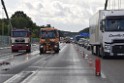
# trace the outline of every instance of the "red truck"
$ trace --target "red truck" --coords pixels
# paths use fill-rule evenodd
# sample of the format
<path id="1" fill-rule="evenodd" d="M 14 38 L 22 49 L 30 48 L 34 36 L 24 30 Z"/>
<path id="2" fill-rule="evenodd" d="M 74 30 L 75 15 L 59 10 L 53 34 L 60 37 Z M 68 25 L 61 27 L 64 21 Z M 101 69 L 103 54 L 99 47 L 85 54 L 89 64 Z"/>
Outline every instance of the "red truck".
<path id="1" fill-rule="evenodd" d="M 26 52 L 31 52 L 31 33 L 29 29 L 14 29 L 12 30 L 11 31 L 11 48 L 12 52 L 18 52 L 18 50 L 26 50 Z"/>

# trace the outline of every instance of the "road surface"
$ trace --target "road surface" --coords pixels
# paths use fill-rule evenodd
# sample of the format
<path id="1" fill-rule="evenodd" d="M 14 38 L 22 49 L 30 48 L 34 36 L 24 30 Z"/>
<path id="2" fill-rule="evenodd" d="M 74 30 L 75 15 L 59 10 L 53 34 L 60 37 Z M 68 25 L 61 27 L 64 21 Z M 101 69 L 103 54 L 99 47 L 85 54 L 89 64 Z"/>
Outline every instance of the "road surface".
<path id="1" fill-rule="evenodd" d="M 122 59 L 104 59 L 100 58 L 101 62 L 101 76 L 95 76 L 95 62 L 96 56 L 91 55 L 91 52 L 75 44 L 60 44 L 61 48 L 60 53 L 56 54 L 55 53 L 39 54 L 38 46 L 32 47 L 32 49 L 35 49 L 30 53 L 23 53 L 17 56 L 11 56 L 10 58 L 6 59 L 2 59 L 9 63 L 9 64 L 0 66 L 0 83 L 124 83 L 124 78 L 123 80 L 124 74 L 123 72 L 124 68 L 123 69 L 124 60 Z M 9 51 L 11 49 L 8 49 L 8 53 Z"/>

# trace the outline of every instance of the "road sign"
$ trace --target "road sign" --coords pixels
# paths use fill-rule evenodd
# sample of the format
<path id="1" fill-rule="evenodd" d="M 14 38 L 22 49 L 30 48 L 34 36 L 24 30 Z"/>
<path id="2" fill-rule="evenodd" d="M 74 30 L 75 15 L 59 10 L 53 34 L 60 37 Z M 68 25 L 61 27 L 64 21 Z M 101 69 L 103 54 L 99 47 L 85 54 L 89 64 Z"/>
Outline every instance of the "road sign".
<path id="1" fill-rule="evenodd" d="M 80 33 L 81 36 L 85 37 L 89 37 L 89 33 Z"/>

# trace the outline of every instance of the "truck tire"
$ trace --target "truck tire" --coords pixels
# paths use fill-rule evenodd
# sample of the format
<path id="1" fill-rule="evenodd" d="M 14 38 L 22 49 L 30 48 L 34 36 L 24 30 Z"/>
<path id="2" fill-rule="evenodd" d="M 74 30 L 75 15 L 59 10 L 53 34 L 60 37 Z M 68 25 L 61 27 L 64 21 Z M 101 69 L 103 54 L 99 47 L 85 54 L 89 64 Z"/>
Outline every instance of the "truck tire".
<path id="1" fill-rule="evenodd" d="M 106 57 L 103 47 L 101 47 L 100 51 L 100 55 L 104 60 Z"/>
<path id="2" fill-rule="evenodd" d="M 43 54 L 44 53 L 42 48 L 41 50 L 40 48 L 40 54 Z"/>
<path id="3" fill-rule="evenodd" d="M 31 51 L 31 49 L 26 50 L 27 53 L 30 53 Z"/>
<path id="4" fill-rule="evenodd" d="M 100 56 L 100 46 L 96 46 L 96 53 L 95 51 L 96 55 L 96 56 Z"/>
<path id="5" fill-rule="evenodd" d="M 59 49 L 58 49 L 54 51 L 56 52 L 54 53 L 59 53 Z"/>
<path id="6" fill-rule="evenodd" d="M 12 50 L 12 52 L 17 52 L 14 50 Z"/>
<path id="7" fill-rule="evenodd" d="M 92 55 L 94 55 L 93 48 L 93 46 L 91 46 L 91 51 Z"/>
<path id="8" fill-rule="evenodd" d="M 12 52 L 18 52 L 18 50 L 12 50 Z"/>

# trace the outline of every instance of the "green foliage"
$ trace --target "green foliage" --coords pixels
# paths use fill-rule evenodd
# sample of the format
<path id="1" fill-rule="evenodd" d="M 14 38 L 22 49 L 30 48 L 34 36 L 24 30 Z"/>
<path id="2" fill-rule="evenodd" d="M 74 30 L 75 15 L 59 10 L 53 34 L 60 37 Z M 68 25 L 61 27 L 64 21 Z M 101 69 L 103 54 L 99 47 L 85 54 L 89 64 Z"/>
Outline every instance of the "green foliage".
<path id="1" fill-rule="evenodd" d="M 69 37 L 72 37 L 79 34 L 77 33 L 79 32 L 73 32 L 65 31 L 61 31 L 59 32 L 61 37 L 67 37 L 65 36 Z"/>
<path id="2" fill-rule="evenodd" d="M 8 23 L 7 19 L 0 19 L 0 35 L 8 35 Z"/>
<path id="3" fill-rule="evenodd" d="M 29 17 L 22 11 L 18 11 L 14 13 L 11 18 L 11 21 L 14 28 L 20 28 L 18 29 L 29 28 L 30 29 L 32 33 L 32 37 L 36 38 L 40 36 L 39 35 L 38 33 L 40 29 L 41 28 L 34 23 L 33 22 L 30 17 Z"/>
<path id="4" fill-rule="evenodd" d="M 51 25 L 49 24 L 48 23 L 46 27 L 49 27 L 50 29 Z"/>
<path id="5" fill-rule="evenodd" d="M 88 27 L 80 31 L 78 32 L 80 33 L 84 33 L 82 32 L 89 33 L 89 27 Z"/>
<path id="6" fill-rule="evenodd" d="M 14 12 L 16 13 L 12 15 L 11 20 L 12 24 L 14 28 L 20 28 L 18 29 L 22 28 L 26 28 L 24 27 L 29 28 L 31 29 L 33 24 L 32 20 L 30 19 L 32 18 L 30 18 L 25 14 L 21 11 L 16 11 L 18 12 Z"/>
<path id="7" fill-rule="evenodd" d="M 37 26 L 31 19 L 31 18 L 26 15 L 23 11 L 16 11 L 11 17 L 10 19 L 12 24 L 13 28 L 20 28 L 18 29 L 29 28 L 30 29 L 32 33 L 32 37 L 37 38 L 39 37 L 39 34 L 40 28 L 53 27 L 49 24 L 48 23 L 45 27 L 45 25 L 41 26 Z M 3 28 L 1 27 L 4 27 L 4 35 L 8 35 L 8 32 L 10 32 L 10 28 L 8 27 L 8 23 L 9 23 L 7 19 L 0 19 L 0 36 L 2 34 L 2 30 Z M 79 34 L 79 33 L 84 32 L 88 32 L 89 34 L 89 28 L 88 27 L 78 32 L 74 32 L 64 31 L 59 31 L 61 37 L 69 36 L 72 37 Z"/>
<path id="8" fill-rule="evenodd" d="M 74 32 L 64 31 L 60 31 L 60 36 L 65 37 L 67 36 L 72 37 L 76 35 L 80 35 L 78 34 L 85 32 L 85 33 L 89 33 L 89 27 L 86 28 L 78 32 Z"/>

